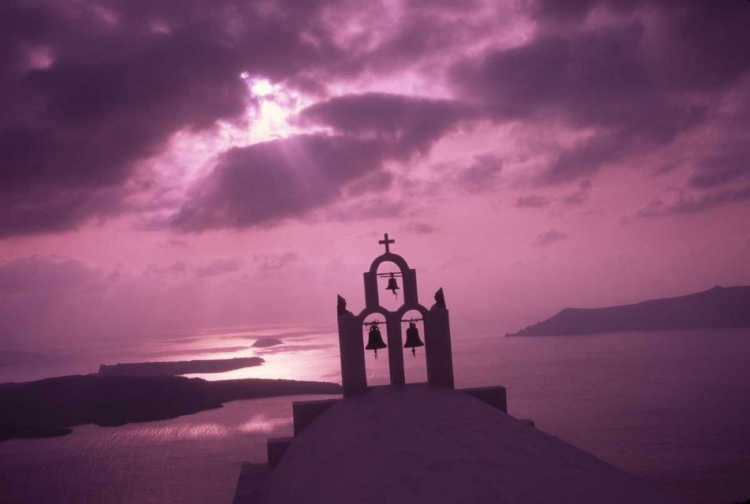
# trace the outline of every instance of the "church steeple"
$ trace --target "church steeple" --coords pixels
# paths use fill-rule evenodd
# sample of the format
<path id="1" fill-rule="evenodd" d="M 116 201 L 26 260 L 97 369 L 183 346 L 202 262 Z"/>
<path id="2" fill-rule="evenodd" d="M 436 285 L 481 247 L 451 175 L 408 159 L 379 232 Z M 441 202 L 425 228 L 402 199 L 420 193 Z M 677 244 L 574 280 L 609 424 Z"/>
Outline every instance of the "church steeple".
<path id="1" fill-rule="evenodd" d="M 434 385 L 453 388 L 454 384 L 449 318 L 441 288 L 435 295 L 436 303 L 429 310 L 419 303 L 416 271 L 409 266 L 404 258 L 390 251 L 390 245 L 395 242 L 386 232 L 379 244 L 385 246 L 385 252 L 374 259 L 368 271 L 364 273 L 365 307 L 357 316 L 346 310 L 346 302 L 340 295 L 337 310 L 343 387 L 345 396 L 358 393 L 367 389 L 366 366 L 363 327 L 371 325 L 364 320 L 372 314 L 381 314 L 385 319 L 386 344 L 387 350 L 391 385 L 400 386 L 405 384 L 403 335 L 402 324 L 422 321 L 424 326 L 424 341 L 427 369 L 427 381 Z M 381 305 L 378 284 L 378 276 L 385 276 L 395 284 L 396 276 L 402 279 L 402 305 L 395 310 L 388 310 Z M 391 262 L 399 271 L 377 274 L 378 267 L 385 262 Z M 419 312 L 422 318 L 404 320 L 404 315 L 411 310 Z M 416 344 L 407 347 L 414 352 Z M 389 284 L 388 289 L 396 287 Z"/>

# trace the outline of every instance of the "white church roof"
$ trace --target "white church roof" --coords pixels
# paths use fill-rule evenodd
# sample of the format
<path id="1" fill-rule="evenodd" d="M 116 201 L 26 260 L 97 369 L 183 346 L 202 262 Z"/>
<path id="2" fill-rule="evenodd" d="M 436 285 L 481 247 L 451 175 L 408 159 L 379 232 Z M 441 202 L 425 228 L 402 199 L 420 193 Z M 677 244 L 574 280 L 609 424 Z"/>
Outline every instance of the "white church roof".
<path id="1" fill-rule="evenodd" d="M 410 503 L 506 503 L 510 504 L 651 503 L 667 504 L 676 500 L 636 478 L 558 439 L 525 424 L 460 391 L 421 385 L 410 385 L 405 387 L 377 387 L 364 394 L 338 402 L 323 413 L 295 439 L 273 473 L 270 500 L 272 504 L 293 503 Z"/>

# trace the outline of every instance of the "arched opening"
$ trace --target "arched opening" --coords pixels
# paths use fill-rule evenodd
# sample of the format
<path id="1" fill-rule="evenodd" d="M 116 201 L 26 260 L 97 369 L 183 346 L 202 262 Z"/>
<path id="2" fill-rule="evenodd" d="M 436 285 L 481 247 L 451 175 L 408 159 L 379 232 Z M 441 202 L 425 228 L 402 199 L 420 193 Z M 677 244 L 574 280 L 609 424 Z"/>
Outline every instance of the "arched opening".
<path id="1" fill-rule="evenodd" d="M 377 267 L 377 287 L 379 303 L 381 307 L 394 312 L 403 305 L 404 301 L 403 286 L 403 277 L 398 265 L 390 261 L 384 261 Z M 390 287 L 396 287 L 395 289 Z"/>
<path id="2" fill-rule="evenodd" d="M 422 383 L 427 382 L 426 359 L 425 346 L 414 346 L 410 348 L 403 348 L 404 356 L 404 367 L 406 383 Z M 423 315 L 418 310 L 412 309 L 405 312 L 401 317 L 400 321 L 403 345 L 417 345 L 421 342 L 424 345 L 425 335 Z M 417 331 L 417 333 L 412 333 L 410 338 L 409 330 L 412 325 Z"/>
<path id="3" fill-rule="evenodd" d="M 385 385 L 390 383 L 388 348 L 384 347 L 376 351 L 365 349 L 365 362 L 366 374 L 368 386 L 381 385 Z M 366 349 L 372 338 L 373 343 L 377 342 L 377 334 L 369 335 L 373 327 L 378 328 L 375 332 L 380 334 L 380 338 L 385 345 L 387 345 L 387 328 L 385 319 L 383 315 L 379 313 L 374 313 L 367 316 L 363 322 L 362 327 L 362 336 L 364 340 L 364 345 Z"/>

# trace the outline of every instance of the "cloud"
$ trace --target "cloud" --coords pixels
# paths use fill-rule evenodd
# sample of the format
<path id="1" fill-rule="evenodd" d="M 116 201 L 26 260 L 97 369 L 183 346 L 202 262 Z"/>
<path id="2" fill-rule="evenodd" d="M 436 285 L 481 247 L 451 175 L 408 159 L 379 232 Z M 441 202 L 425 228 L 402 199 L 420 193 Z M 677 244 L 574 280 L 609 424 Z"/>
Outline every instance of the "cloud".
<path id="1" fill-rule="evenodd" d="M 586 179 L 579 182 L 577 191 L 565 193 L 558 197 L 552 198 L 535 194 L 519 197 L 516 201 L 515 206 L 521 208 L 543 208 L 548 206 L 554 202 L 558 202 L 567 206 L 577 206 L 586 203 L 589 199 L 591 191 L 593 186 L 590 180 Z"/>
<path id="2" fill-rule="evenodd" d="M 475 156 L 471 164 L 466 168 L 458 172 L 456 179 L 457 183 L 463 190 L 474 193 L 484 191 L 492 188 L 495 179 L 502 169 L 503 161 L 500 157 L 492 153 L 484 153 Z"/>
<path id="3" fill-rule="evenodd" d="M 588 201 L 593 186 L 590 180 L 587 179 L 580 182 L 578 190 L 574 192 L 566 194 L 561 197 L 561 201 L 566 205 L 573 206 L 581 205 Z"/>
<path id="4" fill-rule="evenodd" d="M 227 273 L 239 271 L 242 269 L 243 263 L 241 259 L 236 257 L 231 258 L 219 258 L 200 265 L 195 268 L 194 273 L 196 278 L 213 277 Z"/>
<path id="5" fill-rule="evenodd" d="M 434 142 L 454 129 L 462 121 L 477 117 L 478 114 L 466 105 L 452 100 L 440 100 L 381 93 L 367 93 L 363 94 L 348 94 L 317 103 L 301 111 L 298 118 L 302 124 L 315 124 L 329 127 L 339 134 L 355 135 L 366 138 L 376 138 L 387 145 L 392 154 L 402 157 L 408 157 L 415 153 L 425 154 Z"/>
<path id="6" fill-rule="evenodd" d="M 539 233 L 534 240 L 532 244 L 536 246 L 544 246 L 559 242 L 568 239 L 568 234 L 557 230 L 553 228 L 549 229 Z"/>
<path id="7" fill-rule="evenodd" d="M 187 241 L 174 238 L 171 238 L 167 240 L 166 241 L 162 246 L 166 247 L 170 247 L 179 249 L 183 249 L 188 248 L 188 243 Z"/>
<path id="8" fill-rule="evenodd" d="M 153 263 L 149 264 L 143 271 L 143 275 L 169 276 L 188 277 L 197 279 L 214 277 L 225 274 L 242 270 L 244 263 L 240 257 L 220 257 L 205 260 L 193 261 L 178 260 L 166 266 Z"/>
<path id="9" fill-rule="evenodd" d="M 747 179 L 750 175 L 750 149 L 744 145 L 734 147 L 728 146 L 725 152 L 705 157 L 697 162 L 695 170 L 689 181 L 689 185 L 693 188 L 700 189 L 708 189 L 723 186 L 738 179 Z"/>
<path id="10" fill-rule="evenodd" d="M 299 114 L 298 121 L 304 125 L 326 126 L 334 131 L 329 135 L 321 133 L 297 136 L 230 150 L 221 156 L 211 175 L 194 186 L 190 199 L 173 218 L 171 225 L 179 231 L 200 231 L 219 228 L 244 228 L 276 225 L 287 219 L 302 218 L 318 210 L 327 209 L 326 218 L 337 220 L 356 220 L 398 216 L 406 206 L 405 202 L 371 195 L 384 192 L 392 186 L 394 176 L 384 169 L 384 162 L 390 160 L 402 161 L 418 154 L 425 154 L 434 142 L 475 114 L 458 102 L 373 93 L 361 95 L 347 95 L 320 102 L 305 109 Z M 502 166 L 502 161 L 492 153 L 475 156 L 473 164 L 458 175 L 457 183 L 466 190 L 475 191 L 485 188 Z"/>
<path id="11" fill-rule="evenodd" d="M 531 195 L 519 197 L 516 201 L 515 206 L 522 208 L 542 208 L 550 204 L 550 200 L 546 197 L 539 195 Z"/>
<path id="12" fill-rule="evenodd" d="M 82 0 L 78 2 L 0 2 L 0 160 L 0 237 L 61 232 L 135 212 L 132 201 L 147 199 L 154 207 L 175 206 L 171 196 L 152 188 L 162 181 L 150 164 L 171 148 L 177 133 L 199 134 L 222 143 L 227 125 L 245 127 L 258 103 L 239 74 L 266 79 L 323 99 L 299 113 L 299 121 L 311 128 L 326 128 L 336 137 L 378 144 L 380 160 L 406 161 L 428 153 L 438 140 L 475 122 L 489 120 L 534 130 L 554 123 L 562 132 L 541 155 L 548 163 L 535 180 L 538 186 L 565 184 L 590 176 L 600 168 L 666 147 L 684 133 L 712 125 L 723 98 L 749 76 L 750 53 L 737 49 L 750 46 L 749 12 L 740 2 L 587 0 L 571 2 L 529 0 L 519 9 L 474 0 L 458 7 L 446 1 L 409 0 L 395 14 L 387 2 L 349 3 L 332 0 L 252 2 L 223 0 L 213 2 L 158 0 L 143 2 Z M 190 194 L 198 200 L 183 206 L 177 228 L 187 230 L 271 224 L 325 207 L 333 200 L 366 198 L 368 190 L 357 192 L 354 183 L 361 177 L 335 181 L 326 176 L 297 207 L 286 201 L 278 212 L 255 205 L 250 212 L 235 198 L 232 209 L 208 202 L 207 186 Z M 706 190 L 741 179 L 745 170 L 732 163 L 744 142 L 736 142 L 730 150 L 703 153 L 706 161 L 726 153 L 726 168 L 704 169 L 697 163 L 692 188 Z M 394 89 L 394 81 L 400 89 L 422 89 L 442 98 L 360 91 Z M 467 187 L 481 188 L 482 171 L 467 171 Z M 383 191 L 392 185 L 380 167 L 371 173 Z M 221 166 L 240 156 L 235 148 L 220 156 Z M 328 97 L 329 90 L 358 89 L 359 93 Z M 240 173 L 227 168 L 220 170 L 226 178 Z M 727 133 L 725 124 L 714 132 L 718 138 Z"/>
<path id="13" fill-rule="evenodd" d="M 648 111 L 633 106 L 654 101 L 654 96 L 647 70 L 639 63 L 638 46 L 643 32 L 640 26 L 622 28 L 593 30 L 564 36 L 543 35 L 524 45 L 506 49 L 490 49 L 477 59 L 458 63 L 450 72 L 455 86 L 466 95 L 483 99 L 492 109 L 492 113 L 499 118 L 531 118 L 540 114 L 562 113 L 574 124 L 617 125 L 633 121 Z"/>
<path id="14" fill-rule="evenodd" d="M 407 233 L 422 234 L 431 234 L 439 232 L 440 230 L 439 228 L 431 224 L 424 222 L 411 222 L 406 225 L 401 227 L 400 230 Z"/>
<path id="15" fill-rule="evenodd" d="M 530 2 L 531 12 L 543 24 L 576 26 L 585 21 L 586 16 L 595 10 L 604 11 L 611 17 L 631 18 L 636 12 L 647 24 L 650 32 L 643 48 L 648 66 L 654 79 L 658 80 L 660 85 L 676 91 L 697 91 L 702 92 L 726 89 L 742 77 L 750 67 L 750 55 L 745 51 L 737 51 L 738 47 L 750 46 L 750 33 L 747 29 L 750 17 L 747 9 L 735 2 L 713 2 L 702 0 L 687 0 L 676 2 L 648 2 L 644 0 L 582 0 L 559 2 L 552 0 L 536 0 Z"/>
<path id="16" fill-rule="evenodd" d="M 750 201 L 750 185 L 739 188 L 732 188 L 690 195 L 682 193 L 674 200 L 666 202 L 659 199 L 653 200 L 637 211 L 634 215 L 639 218 L 652 218 L 679 215 L 687 215 L 705 212 L 731 204 L 742 203 Z"/>
<path id="17" fill-rule="evenodd" d="M 344 185 L 381 170 L 384 154 L 382 144 L 376 140 L 359 139 L 350 137 L 317 134 L 299 136 L 257 144 L 244 148 L 234 148 L 223 154 L 210 175 L 193 188 L 193 196 L 173 218 L 171 224 L 177 230 L 185 232 L 201 231 L 214 228 L 245 228 L 264 225 L 274 225 L 285 219 L 302 217 L 314 210 L 330 204 L 341 198 Z"/>
<path id="18" fill-rule="evenodd" d="M 0 237 L 71 230 L 95 219 L 104 219 L 129 211 L 123 202 L 134 188 L 129 186 L 141 163 L 166 149 L 173 134 L 180 131 L 208 132 L 221 122 L 242 122 L 253 101 L 240 75 L 243 71 L 275 80 L 292 76 L 310 66 L 324 66 L 340 54 L 331 39 L 334 34 L 324 29 L 323 13 L 332 3 L 315 1 L 300 4 L 277 0 L 271 10 L 258 3 L 233 0 L 218 0 L 209 7 L 202 2 L 190 0 L 177 3 L 166 0 L 138 3 L 117 0 L 105 3 L 86 0 L 72 4 L 61 2 L 1 2 L 0 9 L 0 109 L 4 110 L 0 120 Z M 304 35 L 315 33 L 315 44 Z"/>
<path id="19" fill-rule="evenodd" d="M 295 252 L 288 252 L 281 254 L 274 254 L 254 255 L 254 260 L 260 264 L 260 268 L 265 271 L 272 271 L 282 269 L 299 260 L 299 255 Z"/>
<path id="20" fill-rule="evenodd" d="M 537 179 L 539 186 L 565 183 L 590 175 L 605 165 L 668 145 L 682 132 L 701 124 L 705 119 L 705 108 L 666 93 L 655 83 L 642 49 L 647 28 L 642 22 L 625 25 L 569 30 L 563 34 L 542 30 L 537 37 L 522 45 L 509 48 L 490 48 L 478 56 L 458 62 L 448 72 L 458 96 L 482 104 L 483 110 L 497 121 L 521 121 L 541 127 L 550 121 L 560 122 L 569 128 L 586 132 L 586 138 L 549 152 L 553 160 Z"/>

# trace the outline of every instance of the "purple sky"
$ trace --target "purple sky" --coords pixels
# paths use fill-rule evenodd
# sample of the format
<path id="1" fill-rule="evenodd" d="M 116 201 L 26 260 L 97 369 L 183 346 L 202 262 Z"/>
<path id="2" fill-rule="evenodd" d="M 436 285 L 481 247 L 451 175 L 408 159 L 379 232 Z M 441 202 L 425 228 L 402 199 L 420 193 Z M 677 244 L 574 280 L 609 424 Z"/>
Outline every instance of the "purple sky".
<path id="1" fill-rule="evenodd" d="M 277 323 L 335 324 L 335 294 L 344 295 L 355 312 L 363 306 L 362 273 L 382 249 L 376 242 L 385 231 L 397 240 L 393 248 L 417 269 L 424 304 L 438 287 L 444 286 L 456 334 L 516 330 L 569 306 L 602 306 L 750 282 L 750 4 L 737 0 L 678 0 L 378 1 L 112 0 L 40 1 L 8 0 L 0 7 L 0 349 L 39 348 L 63 338 L 153 338 L 176 330 Z"/>

